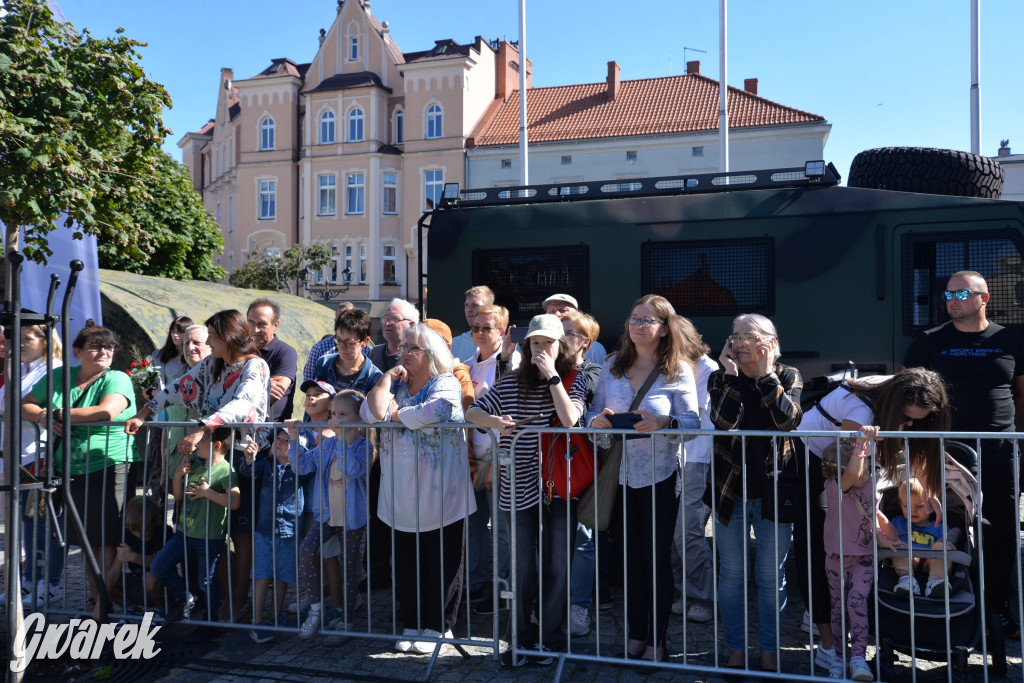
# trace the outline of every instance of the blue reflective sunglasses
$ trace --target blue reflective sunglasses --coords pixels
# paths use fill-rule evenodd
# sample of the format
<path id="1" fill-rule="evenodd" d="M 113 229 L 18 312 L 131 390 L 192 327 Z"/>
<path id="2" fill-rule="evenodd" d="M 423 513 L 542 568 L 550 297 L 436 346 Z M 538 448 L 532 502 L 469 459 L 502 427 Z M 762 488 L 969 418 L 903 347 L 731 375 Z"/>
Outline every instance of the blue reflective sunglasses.
<path id="1" fill-rule="evenodd" d="M 985 292 L 964 289 L 954 290 L 955 291 L 946 290 L 941 293 L 942 299 L 947 302 L 952 301 L 954 297 L 958 300 L 963 301 L 968 300 L 971 294 L 984 294 Z"/>

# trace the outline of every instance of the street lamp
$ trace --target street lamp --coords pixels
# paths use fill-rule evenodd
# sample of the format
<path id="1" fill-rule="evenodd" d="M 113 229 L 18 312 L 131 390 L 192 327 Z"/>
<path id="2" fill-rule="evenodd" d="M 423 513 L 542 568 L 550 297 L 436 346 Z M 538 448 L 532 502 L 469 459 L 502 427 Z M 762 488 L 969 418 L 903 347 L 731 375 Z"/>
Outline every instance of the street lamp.
<path id="1" fill-rule="evenodd" d="M 328 285 L 324 285 L 306 284 L 306 289 L 317 298 L 326 303 L 335 298 L 339 298 L 350 291 L 352 276 L 352 271 L 350 267 L 345 267 L 342 272 L 342 280 L 343 286 L 333 288 Z M 309 272 L 308 269 L 303 269 L 302 274 L 303 283 L 305 282 Z"/>

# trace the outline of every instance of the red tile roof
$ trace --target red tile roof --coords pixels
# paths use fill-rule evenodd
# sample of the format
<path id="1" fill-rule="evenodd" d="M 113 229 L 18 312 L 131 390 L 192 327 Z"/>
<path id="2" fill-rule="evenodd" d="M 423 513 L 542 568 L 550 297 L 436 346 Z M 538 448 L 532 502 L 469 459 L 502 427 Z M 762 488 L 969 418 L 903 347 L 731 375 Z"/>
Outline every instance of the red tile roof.
<path id="1" fill-rule="evenodd" d="M 621 81 L 616 100 L 609 101 L 607 83 L 599 83 L 528 89 L 529 142 L 538 142 L 686 132 L 718 129 L 719 82 L 697 74 L 668 77 Z M 730 86 L 728 92 L 729 128 L 823 122 L 825 117 L 785 106 Z M 517 144 L 519 137 L 519 106 L 517 89 L 502 105 L 492 121 L 474 141 L 477 146 Z"/>

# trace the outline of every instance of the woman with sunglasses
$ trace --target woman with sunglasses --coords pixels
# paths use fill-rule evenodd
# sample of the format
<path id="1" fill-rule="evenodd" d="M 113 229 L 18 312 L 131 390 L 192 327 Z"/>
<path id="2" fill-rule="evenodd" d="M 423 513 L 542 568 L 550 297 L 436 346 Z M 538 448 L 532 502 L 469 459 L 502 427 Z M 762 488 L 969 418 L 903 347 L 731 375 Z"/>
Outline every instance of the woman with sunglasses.
<path id="1" fill-rule="evenodd" d="M 728 655 L 726 668 L 747 668 L 745 598 L 746 593 L 745 548 L 752 527 L 757 544 L 755 570 L 760 658 L 759 666 L 762 671 L 778 671 L 778 641 L 777 624 L 781 624 L 786 604 L 785 567 L 793 523 L 776 522 L 775 506 L 762 501 L 762 487 L 769 473 L 782 469 L 796 457 L 795 440 L 789 437 L 745 437 L 716 435 L 708 491 L 716 518 L 714 532 L 720 559 L 718 597 Z M 770 319 L 758 314 L 744 314 L 737 317 L 719 359 L 722 368 L 712 373 L 708 382 L 711 419 L 717 429 L 789 431 L 797 428 L 801 419 L 800 396 L 802 381 L 798 369 L 777 362 L 781 354 L 776 330 Z"/>
<path id="2" fill-rule="evenodd" d="M 417 641 L 417 635 L 440 639 L 454 624 L 458 609 L 457 591 L 451 590 L 462 566 L 464 521 L 477 507 L 470 487 L 465 428 L 443 428 L 446 422 L 463 422 L 461 382 L 451 373 L 455 362 L 442 336 L 421 322 L 403 330 L 399 347 L 400 363 L 387 371 L 374 386 L 360 408 L 360 416 L 366 423 L 401 423 L 401 427 L 380 430 L 381 478 L 377 517 L 392 530 L 394 575 L 400 607 L 398 613 L 404 625 L 403 638 L 395 644 L 397 651 L 427 655 L 434 651 L 434 641 Z"/>
<path id="3" fill-rule="evenodd" d="M 370 391 L 383 374 L 367 357 L 364 351 L 370 341 L 371 318 L 364 310 L 353 308 L 343 312 L 336 317 L 334 334 L 335 352 L 325 354 L 316 361 L 313 380 L 324 381 L 333 386 L 335 390 L 354 389 L 366 394 Z"/>
<path id="4" fill-rule="evenodd" d="M 53 375 L 53 396 L 46 395 L 46 379 L 41 379 L 23 401 L 22 416 L 45 427 L 47 410 L 42 406 L 63 406 L 66 399 L 70 405 L 65 416 L 61 407 L 52 410 L 54 435 L 70 443 L 70 471 L 65 472 L 62 451 L 55 450 L 55 469 L 70 476 L 69 492 L 85 524 L 85 539 L 72 530 L 70 542 L 75 545 L 89 544 L 104 573 L 111 564 L 122 537 L 121 520 L 125 503 L 135 494 L 137 471 L 133 466 L 137 459 L 133 438 L 118 426 L 93 426 L 89 423 L 124 421 L 135 412 L 135 389 L 127 373 L 111 371 L 111 365 L 118 340 L 114 332 L 106 328 L 90 325 L 91 321 L 77 335 L 72 345 L 73 353 L 81 365 L 68 370 L 71 388 L 68 398 L 63 395 L 63 368 L 55 368 Z M 98 592 L 92 574 L 88 572 L 89 596 L 86 608 L 93 610 Z M 72 424 L 70 435 L 62 434 L 64 417 Z"/>
<path id="5" fill-rule="evenodd" d="M 849 380 L 823 397 L 803 415 L 800 425 L 801 431 L 857 431 L 866 425 L 878 425 L 881 431 L 947 430 L 950 424 L 950 408 L 944 381 L 936 372 L 915 368 L 890 376 L 873 376 Z M 798 516 L 794 524 L 793 548 L 799 591 L 821 638 L 814 660 L 816 665 L 828 671 L 836 655 L 831 628 L 830 594 L 825 569 L 824 525 L 826 508 L 820 453 L 836 439 L 828 437 L 805 437 L 806 453 L 797 459 L 798 468 L 807 482 L 809 499 L 797 507 Z M 909 439 L 911 468 L 934 493 L 941 485 L 942 458 L 937 440 Z M 896 439 L 878 440 L 877 462 L 892 480 L 903 461 L 903 441 Z"/>
<path id="6" fill-rule="evenodd" d="M 658 295 L 646 295 L 635 301 L 616 352 L 606 360 L 589 414 L 591 428 L 610 429 L 615 415 L 629 412 L 634 399 L 645 387 L 649 387 L 633 413 L 638 420 L 631 427 L 644 438 L 628 438 L 623 445 L 619 482 L 623 487 L 623 502 L 626 512 L 624 537 L 628 639 L 626 653 L 627 658 L 666 662 L 666 633 L 673 600 L 674 582 L 671 566 L 671 551 L 678 509 L 677 480 L 682 454 L 682 440 L 677 436 L 651 434 L 663 429 L 699 429 L 698 404 L 691 354 L 678 316 L 669 301 Z"/>

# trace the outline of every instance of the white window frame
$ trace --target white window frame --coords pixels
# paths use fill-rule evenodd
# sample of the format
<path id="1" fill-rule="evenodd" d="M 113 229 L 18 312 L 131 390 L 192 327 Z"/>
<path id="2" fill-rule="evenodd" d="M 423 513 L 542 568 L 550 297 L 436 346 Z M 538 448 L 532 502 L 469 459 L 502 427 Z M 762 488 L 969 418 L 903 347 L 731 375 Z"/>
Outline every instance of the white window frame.
<path id="1" fill-rule="evenodd" d="M 398 197 L 398 173 L 395 171 L 384 171 L 382 174 L 382 213 L 385 215 L 397 215 L 398 211 L 397 201 Z"/>
<path id="2" fill-rule="evenodd" d="M 366 284 L 367 280 L 367 245 L 362 243 L 358 245 L 359 247 L 359 267 L 358 280 L 359 284 Z"/>
<path id="3" fill-rule="evenodd" d="M 331 246 L 331 262 L 329 266 L 330 271 L 328 276 L 330 284 L 337 284 L 340 272 L 341 272 L 340 263 L 340 253 L 337 246 Z"/>
<path id="4" fill-rule="evenodd" d="M 336 215 L 337 183 L 337 174 L 330 173 L 318 175 L 318 216 L 332 216 Z"/>
<path id="5" fill-rule="evenodd" d="M 333 144 L 336 139 L 336 116 L 332 110 L 328 109 L 320 113 L 319 122 L 319 132 L 320 144 Z"/>
<path id="6" fill-rule="evenodd" d="M 276 179 L 263 179 L 258 181 L 258 211 L 257 209 L 258 220 L 272 220 L 276 219 Z"/>
<path id="7" fill-rule="evenodd" d="M 233 195 L 228 197 L 228 233 L 231 234 L 233 233 L 234 216 L 233 205 Z"/>
<path id="8" fill-rule="evenodd" d="M 359 40 L 358 36 L 349 36 L 348 53 L 348 61 L 359 61 Z"/>
<path id="9" fill-rule="evenodd" d="M 444 172 L 440 169 L 428 169 L 424 171 L 424 180 L 423 184 L 424 192 L 424 200 L 423 204 L 424 210 L 429 210 L 432 208 L 437 208 L 443 193 L 443 188 Z M 428 207 L 427 200 L 433 200 L 433 207 Z"/>
<path id="10" fill-rule="evenodd" d="M 351 244 L 345 244 L 342 253 L 342 262 L 343 266 L 341 272 L 343 273 L 345 268 L 349 269 L 349 272 L 354 274 L 353 267 L 353 249 Z"/>
<path id="11" fill-rule="evenodd" d="M 394 144 L 404 144 L 404 110 L 398 109 L 395 114 L 393 137 L 394 139 Z"/>
<path id="12" fill-rule="evenodd" d="M 349 112 L 347 118 L 348 142 L 360 142 L 365 140 L 365 112 L 361 107 L 355 106 Z"/>
<path id="13" fill-rule="evenodd" d="M 432 103 L 426 109 L 425 116 L 424 139 L 438 139 L 443 137 L 443 109 L 438 103 Z"/>
<path id="14" fill-rule="evenodd" d="M 271 151 L 275 149 L 276 137 L 276 126 L 274 120 L 271 116 L 265 116 L 260 123 L 260 151 Z"/>
<path id="15" fill-rule="evenodd" d="M 397 274 L 397 257 L 398 249 L 396 244 L 382 244 L 382 270 L 381 270 L 382 284 L 387 285 L 398 285 Z M 388 265 L 390 261 L 393 275 L 392 279 L 387 278 Z"/>
<path id="16" fill-rule="evenodd" d="M 346 174 L 346 202 L 345 213 L 348 215 L 360 215 L 365 213 L 365 173 L 361 172 L 352 172 Z"/>

